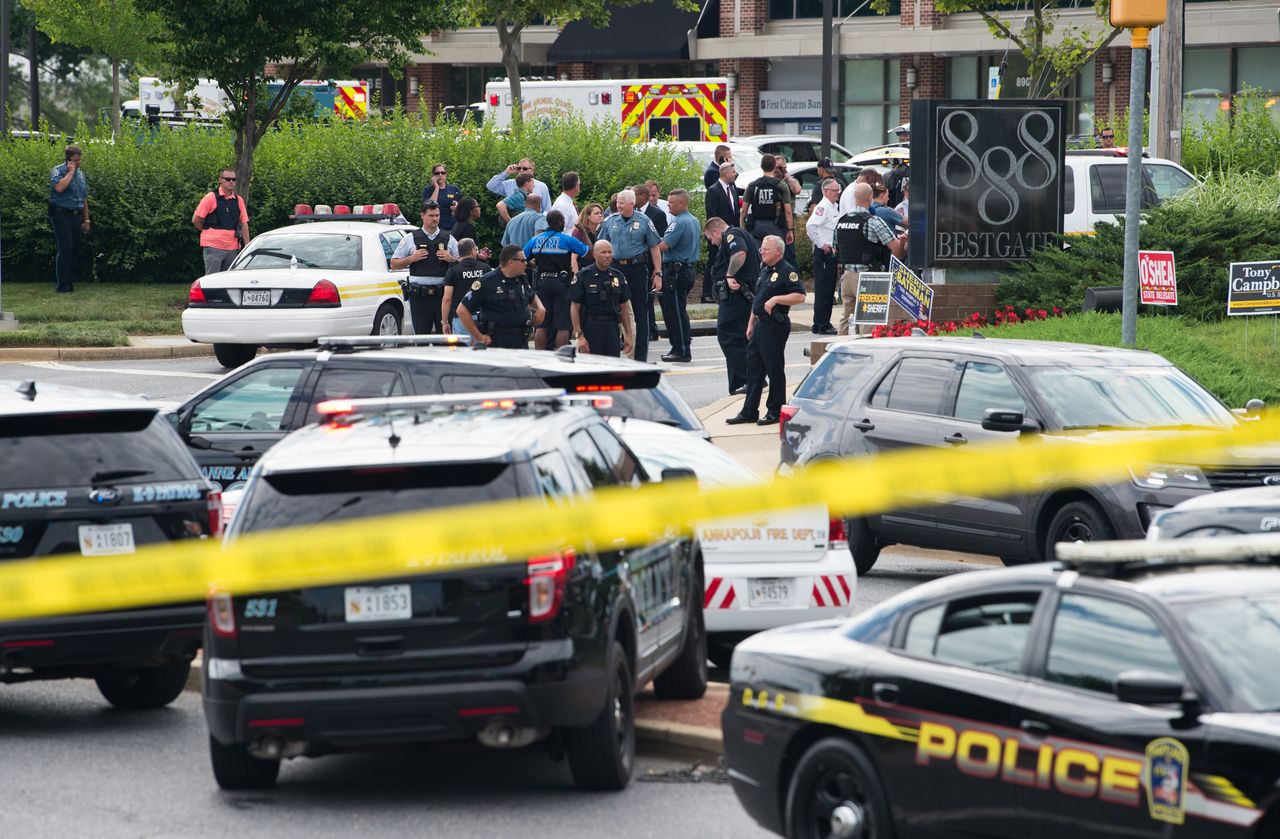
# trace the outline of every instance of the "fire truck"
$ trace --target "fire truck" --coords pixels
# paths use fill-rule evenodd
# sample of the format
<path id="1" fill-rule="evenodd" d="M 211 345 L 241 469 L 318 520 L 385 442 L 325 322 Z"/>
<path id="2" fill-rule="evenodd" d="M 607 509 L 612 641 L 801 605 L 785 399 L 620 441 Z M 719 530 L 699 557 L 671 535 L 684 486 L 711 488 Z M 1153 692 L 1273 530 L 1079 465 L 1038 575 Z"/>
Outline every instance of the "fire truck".
<path id="1" fill-rule="evenodd" d="M 187 100 L 180 105 L 174 101 L 175 85 L 154 77 L 141 77 L 139 81 L 139 98 L 122 103 L 122 115 L 126 117 L 142 117 L 150 113 L 159 115 L 169 120 L 217 119 L 226 111 L 226 95 L 215 80 L 202 79 L 186 93 Z M 334 114 L 345 119 L 363 119 L 367 117 L 369 83 L 362 80 L 304 80 L 294 89 L 312 96 L 318 118 Z M 267 94 L 273 97 L 284 84 L 280 81 L 272 80 L 267 83 Z"/>
<path id="2" fill-rule="evenodd" d="M 681 141 L 723 142 L 728 136 L 729 113 L 728 80 L 724 78 L 663 79 L 575 80 L 571 81 L 530 79 L 521 81 L 522 112 L 526 122 L 578 113 L 587 123 L 601 120 L 618 122 L 624 136 L 638 143 L 663 137 Z M 509 127 L 511 120 L 511 95 L 509 83 L 504 79 L 487 83 L 485 101 L 489 118 L 499 127 Z"/>

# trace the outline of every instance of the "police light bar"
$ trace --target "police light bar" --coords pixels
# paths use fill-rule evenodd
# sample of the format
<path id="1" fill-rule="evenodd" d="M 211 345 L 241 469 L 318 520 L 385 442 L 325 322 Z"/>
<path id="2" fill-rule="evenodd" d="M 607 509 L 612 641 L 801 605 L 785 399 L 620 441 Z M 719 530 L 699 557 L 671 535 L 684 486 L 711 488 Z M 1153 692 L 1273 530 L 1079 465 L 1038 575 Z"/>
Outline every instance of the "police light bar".
<path id="1" fill-rule="evenodd" d="M 1055 546 L 1056 557 L 1064 567 L 1084 573 L 1105 574 L 1117 571 L 1184 565 L 1245 563 L 1249 562 L 1280 563 L 1280 532 L 1223 537 L 1208 537 L 1174 540 L 1144 540 L 1060 543 Z"/>
<path id="2" fill-rule="evenodd" d="M 315 408 L 318 414 L 331 420 L 346 419 L 357 415 L 364 416 L 419 409 L 458 410 L 477 407 L 484 409 L 508 409 L 520 406 L 536 404 L 558 404 L 564 396 L 564 390 L 548 388 L 542 389 L 394 397 L 371 399 L 337 399 L 320 402 Z"/>
<path id="3" fill-rule="evenodd" d="M 438 346 L 451 347 L 467 345 L 467 337 L 455 335 L 436 335 L 332 336 L 321 337 L 317 341 L 319 348 L 335 351 L 349 351 L 390 347 Z"/>
<path id="4" fill-rule="evenodd" d="M 563 396 L 560 401 L 564 403 L 575 404 L 586 404 L 598 410 L 607 410 L 613 407 L 614 401 L 612 396 L 593 396 L 580 393 Z"/>

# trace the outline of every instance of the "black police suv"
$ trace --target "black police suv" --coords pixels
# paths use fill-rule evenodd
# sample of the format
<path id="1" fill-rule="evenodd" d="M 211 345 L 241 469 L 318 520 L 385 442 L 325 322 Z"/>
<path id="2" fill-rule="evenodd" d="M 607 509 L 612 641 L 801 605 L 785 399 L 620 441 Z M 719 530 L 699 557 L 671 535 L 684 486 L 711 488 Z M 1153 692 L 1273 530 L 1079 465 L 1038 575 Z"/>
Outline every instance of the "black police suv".
<path id="1" fill-rule="evenodd" d="M 1049 839 L 1088 837 L 1276 837 L 1280 829 L 1280 671 L 1268 662 L 1280 641 L 1280 538 L 1262 556 L 1228 549 L 1212 559 L 1160 557 L 1179 543 L 1113 543 L 1063 547 L 1096 551 L 1131 545 L 1149 550 L 1145 558 L 1102 562 L 1075 560 L 955 575 L 919 586 L 843 624 L 810 624 L 770 631 L 747 640 L 735 650 L 723 731 L 730 778 L 741 803 L 762 826 L 789 837 L 1043 837 Z"/>
<path id="2" fill-rule="evenodd" d="M 1157 513 L 1148 529 L 1147 538 L 1153 540 L 1231 536 L 1254 533 L 1270 533 L 1280 531 L 1280 484 L 1280 477 L 1276 477 L 1266 486 L 1249 489 L 1231 490 L 1190 499 L 1170 509 Z"/>
<path id="3" fill-rule="evenodd" d="M 828 458 L 874 454 L 912 446 L 942 449 L 1009 438 L 1012 434 L 1039 434 L 1045 442 L 1073 446 L 1115 441 L 1138 431 L 1172 434 L 1195 428 L 1228 429 L 1244 421 L 1167 360 L 1150 352 L 1040 341 L 916 337 L 851 341 L 830 346 L 782 411 L 781 458 L 784 469 Z M 1108 485 L 1057 486 L 1044 491 L 996 498 L 958 497 L 933 505 L 846 521 L 848 540 L 859 574 L 872 568 L 882 547 L 896 543 L 995 555 L 1011 564 L 1051 557 L 1056 543 L 1142 537 L 1155 514 L 1189 498 L 1219 490 L 1280 481 L 1280 447 L 1243 449 L 1211 462 L 1129 463 L 1130 480 Z"/>
<path id="4" fill-rule="evenodd" d="M 155 543 L 217 537 L 221 530 L 221 502 L 154 403 L 106 392 L 31 382 L 0 381 L 0 562 L 54 555 L 80 555 L 86 567 Z M 186 684 L 191 660 L 200 646 L 206 606 L 200 603 L 0 622 L 0 683 L 75 677 L 94 678 L 103 696 L 114 706 L 131 709 L 159 708 L 175 700 Z"/>
<path id="5" fill-rule="evenodd" d="M 566 532 L 560 551 L 500 565 L 481 564 L 445 574 L 281 592 L 236 592 L 211 598 L 204 664 L 204 700 L 215 780 L 225 789 L 257 788 L 275 783 L 281 759 L 387 744 L 468 740 L 499 749 L 546 741 L 567 756 L 575 783 L 583 789 L 619 789 L 627 785 L 634 761 L 634 693 L 652 679 L 659 697 L 698 698 L 707 680 L 700 551 L 688 538 L 670 538 L 633 548 L 579 544 Z M 648 479 L 638 460 L 594 409 L 562 402 L 558 390 L 409 398 L 414 404 L 300 430 L 267 452 L 254 471 L 227 538 L 386 514 L 518 499 L 540 499 L 551 508 L 571 504 L 596 488 L 639 487 Z"/>
<path id="6" fill-rule="evenodd" d="M 706 430 L 685 400 L 662 376 L 659 368 L 625 359 L 575 354 L 571 348 L 556 353 L 484 348 L 472 349 L 441 336 L 366 336 L 323 339 L 317 349 L 262 355 L 196 393 L 170 415 L 200 466 L 202 473 L 222 489 L 241 489 L 258 457 L 288 433 L 318 420 L 316 405 L 331 398 L 367 398 L 554 387 L 573 393 L 607 393 L 613 397 L 611 413 L 663 423 L 706 435 Z"/>

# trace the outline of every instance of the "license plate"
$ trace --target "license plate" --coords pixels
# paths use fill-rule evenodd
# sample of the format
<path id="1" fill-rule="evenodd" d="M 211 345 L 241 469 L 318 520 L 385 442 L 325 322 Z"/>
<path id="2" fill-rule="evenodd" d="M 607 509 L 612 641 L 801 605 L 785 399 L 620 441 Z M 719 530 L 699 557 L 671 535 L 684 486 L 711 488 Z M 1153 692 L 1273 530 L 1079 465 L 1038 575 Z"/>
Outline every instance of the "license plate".
<path id="1" fill-rule="evenodd" d="M 271 294 L 270 290 L 244 290 L 242 293 L 242 305 L 247 306 L 269 306 L 271 303 Z"/>
<path id="2" fill-rule="evenodd" d="M 345 617 L 347 622 L 365 622 L 407 619 L 412 618 L 412 604 L 409 584 L 374 587 L 349 587 L 345 589 Z"/>
<path id="3" fill-rule="evenodd" d="M 793 580 L 786 578 L 757 578 L 749 580 L 749 607 L 763 607 L 789 605 L 791 601 Z"/>
<path id="4" fill-rule="evenodd" d="M 78 533 L 81 553 L 85 556 L 95 556 L 129 554 L 135 552 L 135 546 L 132 525 L 127 523 L 124 524 L 79 526 Z"/>

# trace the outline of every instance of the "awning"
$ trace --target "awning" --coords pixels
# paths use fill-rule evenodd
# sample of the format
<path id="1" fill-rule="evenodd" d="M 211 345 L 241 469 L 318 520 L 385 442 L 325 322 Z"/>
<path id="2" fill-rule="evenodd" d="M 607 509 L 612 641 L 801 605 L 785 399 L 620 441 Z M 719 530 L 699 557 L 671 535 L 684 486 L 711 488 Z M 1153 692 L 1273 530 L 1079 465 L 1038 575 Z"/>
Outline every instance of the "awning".
<path id="1" fill-rule="evenodd" d="M 611 13 L 610 23 L 602 30 L 581 19 L 566 25 L 548 51 L 548 62 L 553 64 L 577 62 L 608 63 L 680 61 L 689 59 L 687 31 L 699 27 L 698 37 L 715 37 L 718 33 L 718 14 L 691 12 L 678 10 L 672 0 L 654 0 L 639 5 L 622 8 L 608 7 Z M 704 5 L 714 6 L 718 0 L 705 0 Z M 702 28 L 716 30 L 703 36 Z"/>

